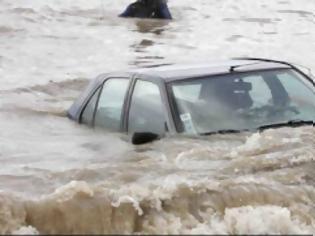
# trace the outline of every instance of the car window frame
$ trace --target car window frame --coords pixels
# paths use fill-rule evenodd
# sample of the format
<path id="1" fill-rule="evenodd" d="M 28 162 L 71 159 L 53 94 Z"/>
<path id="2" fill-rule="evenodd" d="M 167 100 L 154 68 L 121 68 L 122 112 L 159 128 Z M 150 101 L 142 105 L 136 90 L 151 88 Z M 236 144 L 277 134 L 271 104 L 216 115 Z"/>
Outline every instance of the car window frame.
<path id="1" fill-rule="evenodd" d="M 152 76 L 139 74 L 135 74 L 132 79 L 132 84 L 131 82 L 126 109 L 126 113 L 124 123 L 124 131 L 128 134 L 129 134 L 128 130 L 129 126 L 129 117 L 132 99 L 137 81 L 141 81 L 150 82 L 156 85 L 160 91 L 160 95 L 162 103 L 162 107 L 165 119 L 166 125 L 164 133 L 173 133 L 173 134 L 177 133 L 176 131 L 175 124 L 172 113 L 169 101 L 166 84 L 162 78 L 156 76 Z"/>
<path id="2" fill-rule="evenodd" d="M 103 82 L 102 83 L 102 84 L 98 86 L 96 86 L 95 90 L 94 88 L 90 95 L 88 99 L 86 100 L 84 105 L 81 110 L 79 118 L 79 124 L 85 124 L 82 121 L 83 114 L 85 111 L 90 102 L 96 94 L 97 93 L 98 93 L 97 96 L 93 111 L 92 117 L 92 121 L 90 125 L 89 123 L 88 126 L 94 127 L 94 121 L 96 109 L 100 95 L 100 94 L 102 90 Z"/>
<path id="3" fill-rule="evenodd" d="M 93 113 L 93 119 L 92 117 L 91 127 L 95 128 L 95 121 L 96 113 L 100 98 L 101 95 L 105 84 L 108 80 L 113 79 L 124 79 L 128 80 L 128 85 L 124 98 L 120 120 L 120 127 L 119 132 L 123 132 L 124 130 L 124 121 L 126 113 L 126 106 L 128 99 L 129 91 L 131 87 L 132 80 L 132 76 L 121 75 L 123 76 L 117 75 L 109 75 L 111 76 L 104 77 L 100 85 L 95 87 L 91 92 L 89 98 L 85 101 L 84 105 L 81 110 L 79 119 L 79 123 L 82 124 L 82 116 L 86 108 L 91 100 L 98 90 L 99 90 L 97 97 L 97 101 L 96 101 Z"/>
<path id="4" fill-rule="evenodd" d="M 297 73 L 297 74 L 301 75 L 302 79 L 301 77 L 302 82 L 304 78 L 305 79 L 311 83 L 314 87 L 315 89 L 315 79 L 313 75 L 313 73 L 312 75 L 310 71 L 310 75 L 308 75 L 305 73 L 303 71 L 293 64 L 291 64 L 291 69 Z"/>

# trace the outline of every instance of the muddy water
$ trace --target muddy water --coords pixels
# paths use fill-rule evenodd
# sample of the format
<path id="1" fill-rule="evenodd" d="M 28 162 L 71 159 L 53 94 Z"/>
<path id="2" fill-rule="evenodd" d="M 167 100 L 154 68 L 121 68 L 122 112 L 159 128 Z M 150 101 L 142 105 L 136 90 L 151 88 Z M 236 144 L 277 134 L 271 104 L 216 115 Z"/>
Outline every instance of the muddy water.
<path id="1" fill-rule="evenodd" d="M 254 134 L 212 136 L 204 139 L 192 139 L 181 137 L 170 137 L 150 145 L 134 148 L 123 135 L 95 131 L 69 121 L 65 116 L 65 112 L 90 78 L 102 72 L 134 67 L 176 62 L 201 61 L 240 56 L 268 57 L 287 60 L 315 68 L 314 2 L 307 0 L 264 0 L 260 1 L 204 0 L 172 0 L 169 4 L 175 20 L 171 22 L 150 20 L 120 19 L 116 17 L 129 1 L 125 0 L 28 1 L 0 0 L 0 131 L 0 233 L 30 234 L 47 233 L 219 233 L 227 234 L 302 233 L 315 234 L 315 130 L 311 127 L 277 129 Z"/>

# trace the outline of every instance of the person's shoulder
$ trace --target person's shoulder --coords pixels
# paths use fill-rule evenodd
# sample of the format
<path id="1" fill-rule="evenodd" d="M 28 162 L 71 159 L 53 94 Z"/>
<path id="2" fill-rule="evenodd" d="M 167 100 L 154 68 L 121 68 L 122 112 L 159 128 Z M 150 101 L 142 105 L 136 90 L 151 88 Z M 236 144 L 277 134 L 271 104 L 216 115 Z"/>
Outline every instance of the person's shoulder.
<path id="1" fill-rule="evenodd" d="M 127 7 L 124 12 L 119 15 L 121 17 L 133 17 L 136 7 L 133 5 L 136 3 L 131 3 L 133 4 L 129 4 Z"/>
<path id="2" fill-rule="evenodd" d="M 139 7 L 137 6 L 142 5 L 142 3 L 138 1 L 135 2 L 130 4 L 129 7 L 133 7 L 134 8 Z"/>

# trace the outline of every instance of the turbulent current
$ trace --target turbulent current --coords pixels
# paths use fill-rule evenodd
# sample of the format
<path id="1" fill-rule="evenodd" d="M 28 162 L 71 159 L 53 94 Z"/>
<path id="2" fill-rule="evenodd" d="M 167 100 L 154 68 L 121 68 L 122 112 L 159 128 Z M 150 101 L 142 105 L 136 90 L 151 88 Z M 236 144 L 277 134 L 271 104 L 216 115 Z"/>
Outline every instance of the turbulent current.
<path id="1" fill-rule="evenodd" d="M 90 79 L 102 72 L 166 63 L 203 61 L 242 56 L 267 57 L 290 61 L 315 69 L 315 2 L 310 0 L 261 0 L 257 1 L 239 0 L 170 0 L 168 4 L 175 20 L 171 21 L 124 19 L 116 17 L 130 1 L 126 0 L 24 0 L 0 0 L 0 234 L 135 233 L 158 234 L 315 234 L 315 129 L 311 127 L 270 129 L 260 133 L 248 133 L 205 137 L 201 139 L 182 137 L 168 137 L 152 144 L 135 147 L 130 144 L 127 136 L 95 130 L 76 124 L 66 118 L 66 111 Z"/>

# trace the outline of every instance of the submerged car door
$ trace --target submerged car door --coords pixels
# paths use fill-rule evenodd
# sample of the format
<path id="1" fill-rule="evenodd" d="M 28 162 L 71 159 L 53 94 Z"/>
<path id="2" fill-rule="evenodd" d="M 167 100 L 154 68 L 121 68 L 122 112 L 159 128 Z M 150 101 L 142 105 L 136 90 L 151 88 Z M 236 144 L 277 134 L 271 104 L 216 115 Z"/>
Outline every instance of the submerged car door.
<path id="1" fill-rule="evenodd" d="M 105 80 L 101 87 L 97 89 L 93 95 L 92 95 L 81 116 L 81 123 L 85 123 L 93 126 L 103 128 L 110 131 L 114 132 L 118 132 L 122 131 L 122 123 L 125 103 L 127 92 L 129 88 L 129 79 L 121 77 L 112 77 Z"/>
<path id="2" fill-rule="evenodd" d="M 149 132 L 161 135 L 165 134 L 168 130 L 168 120 L 165 107 L 163 101 L 161 88 L 159 84 L 148 80 L 136 79 L 132 93 L 127 120 L 127 130 L 129 134 L 137 132 Z"/>

